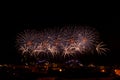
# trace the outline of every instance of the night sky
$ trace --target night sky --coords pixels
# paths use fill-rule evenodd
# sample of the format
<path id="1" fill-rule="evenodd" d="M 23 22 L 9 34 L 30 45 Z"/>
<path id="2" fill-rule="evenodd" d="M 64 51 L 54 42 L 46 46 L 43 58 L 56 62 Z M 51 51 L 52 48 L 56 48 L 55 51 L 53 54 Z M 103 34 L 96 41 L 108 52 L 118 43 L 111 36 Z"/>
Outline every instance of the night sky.
<path id="1" fill-rule="evenodd" d="M 17 34 L 21 32 L 26 29 L 41 29 L 49 27 L 50 28 L 57 27 L 55 26 L 59 27 L 63 25 L 69 25 L 69 24 L 73 25 L 77 25 L 88 26 L 96 28 L 97 30 L 100 34 L 101 39 L 106 43 L 111 50 L 109 53 L 110 54 L 102 55 L 91 55 L 81 56 L 81 59 L 83 59 L 83 61 L 88 61 L 92 59 L 92 62 L 100 63 L 109 64 L 119 64 L 120 58 L 120 46 L 119 48 L 120 42 L 120 32 L 119 28 L 120 24 L 119 25 L 120 20 L 120 16 L 108 15 L 78 15 L 80 14 L 69 15 L 65 14 L 67 15 L 42 15 L 42 14 L 38 16 L 32 15 L 11 15 L 13 16 L 9 15 L 5 16 L 2 18 L 1 30 L 0 29 L 1 35 L 1 46 L 0 59 L 0 63 L 19 63 L 19 56 L 16 50 L 15 43 L 16 38 Z"/>

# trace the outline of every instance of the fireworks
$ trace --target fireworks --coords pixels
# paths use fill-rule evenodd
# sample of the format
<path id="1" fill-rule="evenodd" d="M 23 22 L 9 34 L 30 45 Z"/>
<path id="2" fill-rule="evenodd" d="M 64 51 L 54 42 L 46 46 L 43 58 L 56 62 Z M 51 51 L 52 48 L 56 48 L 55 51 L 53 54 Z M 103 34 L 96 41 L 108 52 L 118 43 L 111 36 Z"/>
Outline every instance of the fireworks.
<path id="1" fill-rule="evenodd" d="M 60 29 L 55 29 L 51 30 L 47 29 L 44 30 L 39 32 L 34 30 L 27 30 L 22 33 L 19 34 L 17 38 L 17 46 L 19 51 L 22 51 L 22 55 L 23 54 L 27 53 L 25 54 L 35 55 L 50 54 L 54 56 L 58 54 L 62 54 L 65 58 L 66 55 L 72 55 L 72 56 L 79 53 L 80 54 L 90 53 L 94 51 L 95 50 L 100 54 L 105 53 L 103 52 L 107 51 L 107 48 L 102 48 L 105 46 L 101 43 L 97 44 L 99 41 L 99 37 L 98 32 L 93 28 L 85 27 L 79 28 L 81 27 L 65 27 Z"/>
<path id="2" fill-rule="evenodd" d="M 17 40 L 18 44 L 16 45 L 20 46 L 18 48 L 21 52 L 22 50 L 23 55 L 25 53 L 29 53 L 27 52 L 31 53 L 31 51 L 32 51 L 37 47 L 38 41 L 37 42 L 38 39 L 38 35 L 36 31 L 34 30 L 25 30 L 25 31 L 17 36 Z"/>
<path id="3" fill-rule="evenodd" d="M 100 42 L 100 43 L 96 45 L 96 50 L 98 53 L 99 54 L 104 54 L 108 51 L 110 50 L 105 46 L 107 45 L 102 42 Z"/>

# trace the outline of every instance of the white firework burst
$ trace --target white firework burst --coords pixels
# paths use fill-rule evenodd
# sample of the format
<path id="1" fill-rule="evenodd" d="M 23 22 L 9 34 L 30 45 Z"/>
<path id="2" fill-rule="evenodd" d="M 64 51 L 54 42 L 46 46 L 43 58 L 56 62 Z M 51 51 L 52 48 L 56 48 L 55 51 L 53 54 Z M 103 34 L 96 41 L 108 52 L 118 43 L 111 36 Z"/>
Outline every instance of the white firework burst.
<path id="1" fill-rule="evenodd" d="M 106 47 L 107 45 L 103 43 L 105 42 L 101 42 L 96 45 L 96 50 L 98 54 L 106 54 L 106 52 L 109 52 L 107 51 L 111 50 Z"/>

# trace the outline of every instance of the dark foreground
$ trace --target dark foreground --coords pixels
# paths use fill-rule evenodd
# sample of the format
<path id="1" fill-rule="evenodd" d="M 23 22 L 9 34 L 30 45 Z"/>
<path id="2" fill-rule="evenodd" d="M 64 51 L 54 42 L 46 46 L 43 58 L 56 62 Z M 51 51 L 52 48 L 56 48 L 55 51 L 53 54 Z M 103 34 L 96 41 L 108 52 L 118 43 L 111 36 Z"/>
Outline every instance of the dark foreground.
<path id="1" fill-rule="evenodd" d="M 60 71 L 50 69 L 46 71 L 43 69 L 38 70 L 40 71 L 36 70 L 38 71 L 33 70 L 31 71 L 30 69 L 26 68 L 23 69 L 23 68 L 16 69 L 3 67 L 1 68 L 0 69 L 0 80 L 120 80 L 120 77 L 111 72 L 101 72 L 97 71 L 96 73 L 96 71 L 92 69 L 87 69 L 89 68 L 85 69 L 84 68 L 78 69 L 73 69 L 71 70 L 72 69 L 66 70 L 68 69 Z"/>

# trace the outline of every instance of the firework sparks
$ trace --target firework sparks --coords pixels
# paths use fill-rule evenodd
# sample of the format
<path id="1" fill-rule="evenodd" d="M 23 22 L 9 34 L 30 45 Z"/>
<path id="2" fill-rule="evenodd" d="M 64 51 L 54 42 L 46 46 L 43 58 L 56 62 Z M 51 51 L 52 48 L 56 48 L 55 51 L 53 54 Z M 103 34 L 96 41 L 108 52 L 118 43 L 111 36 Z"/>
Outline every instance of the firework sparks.
<path id="1" fill-rule="evenodd" d="M 18 50 L 22 51 L 23 55 L 25 53 L 29 53 L 31 55 L 38 55 L 42 53 L 45 54 L 52 54 L 54 57 L 57 53 L 61 53 L 65 56 L 73 55 L 71 56 L 75 55 L 77 53 L 83 54 L 85 53 L 94 51 L 95 47 L 96 49 L 96 51 L 100 54 L 104 53 L 109 49 L 105 48 L 104 49 L 105 45 L 104 46 L 103 42 L 99 42 L 101 43 L 97 44 L 99 38 L 98 33 L 95 29 L 90 28 L 86 27 L 82 28 L 74 27 L 63 27 L 65 28 L 58 29 L 54 30 L 56 29 L 50 30 L 44 30 L 38 33 L 37 31 L 33 30 L 27 30 L 22 33 L 18 35 L 17 40 Z M 98 46 L 95 46 L 96 45 Z"/>
<path id="2" fill-rule="evenodd" d="M 26 53 L 34 50 L 35 48 L 36 45 L 37 47 L 36 43 L 37 45 L 38 36 L 37 32 L 34 30 L 25 30 L 25 31 L 18 35 L 17 38 L 17 43 L 19 44 L 17 44 L 20 51 L 22 51 L 22 53 Z"/>
<path id="3" fill-rule="evenodd" d="M 108 51 L 110 50 L 107 48 L 106 49 L 106 44 L 105 44 L 102 42 L 101 42 L 96 46 L 96 50 L 98 54 L 104 54 Z"/>

